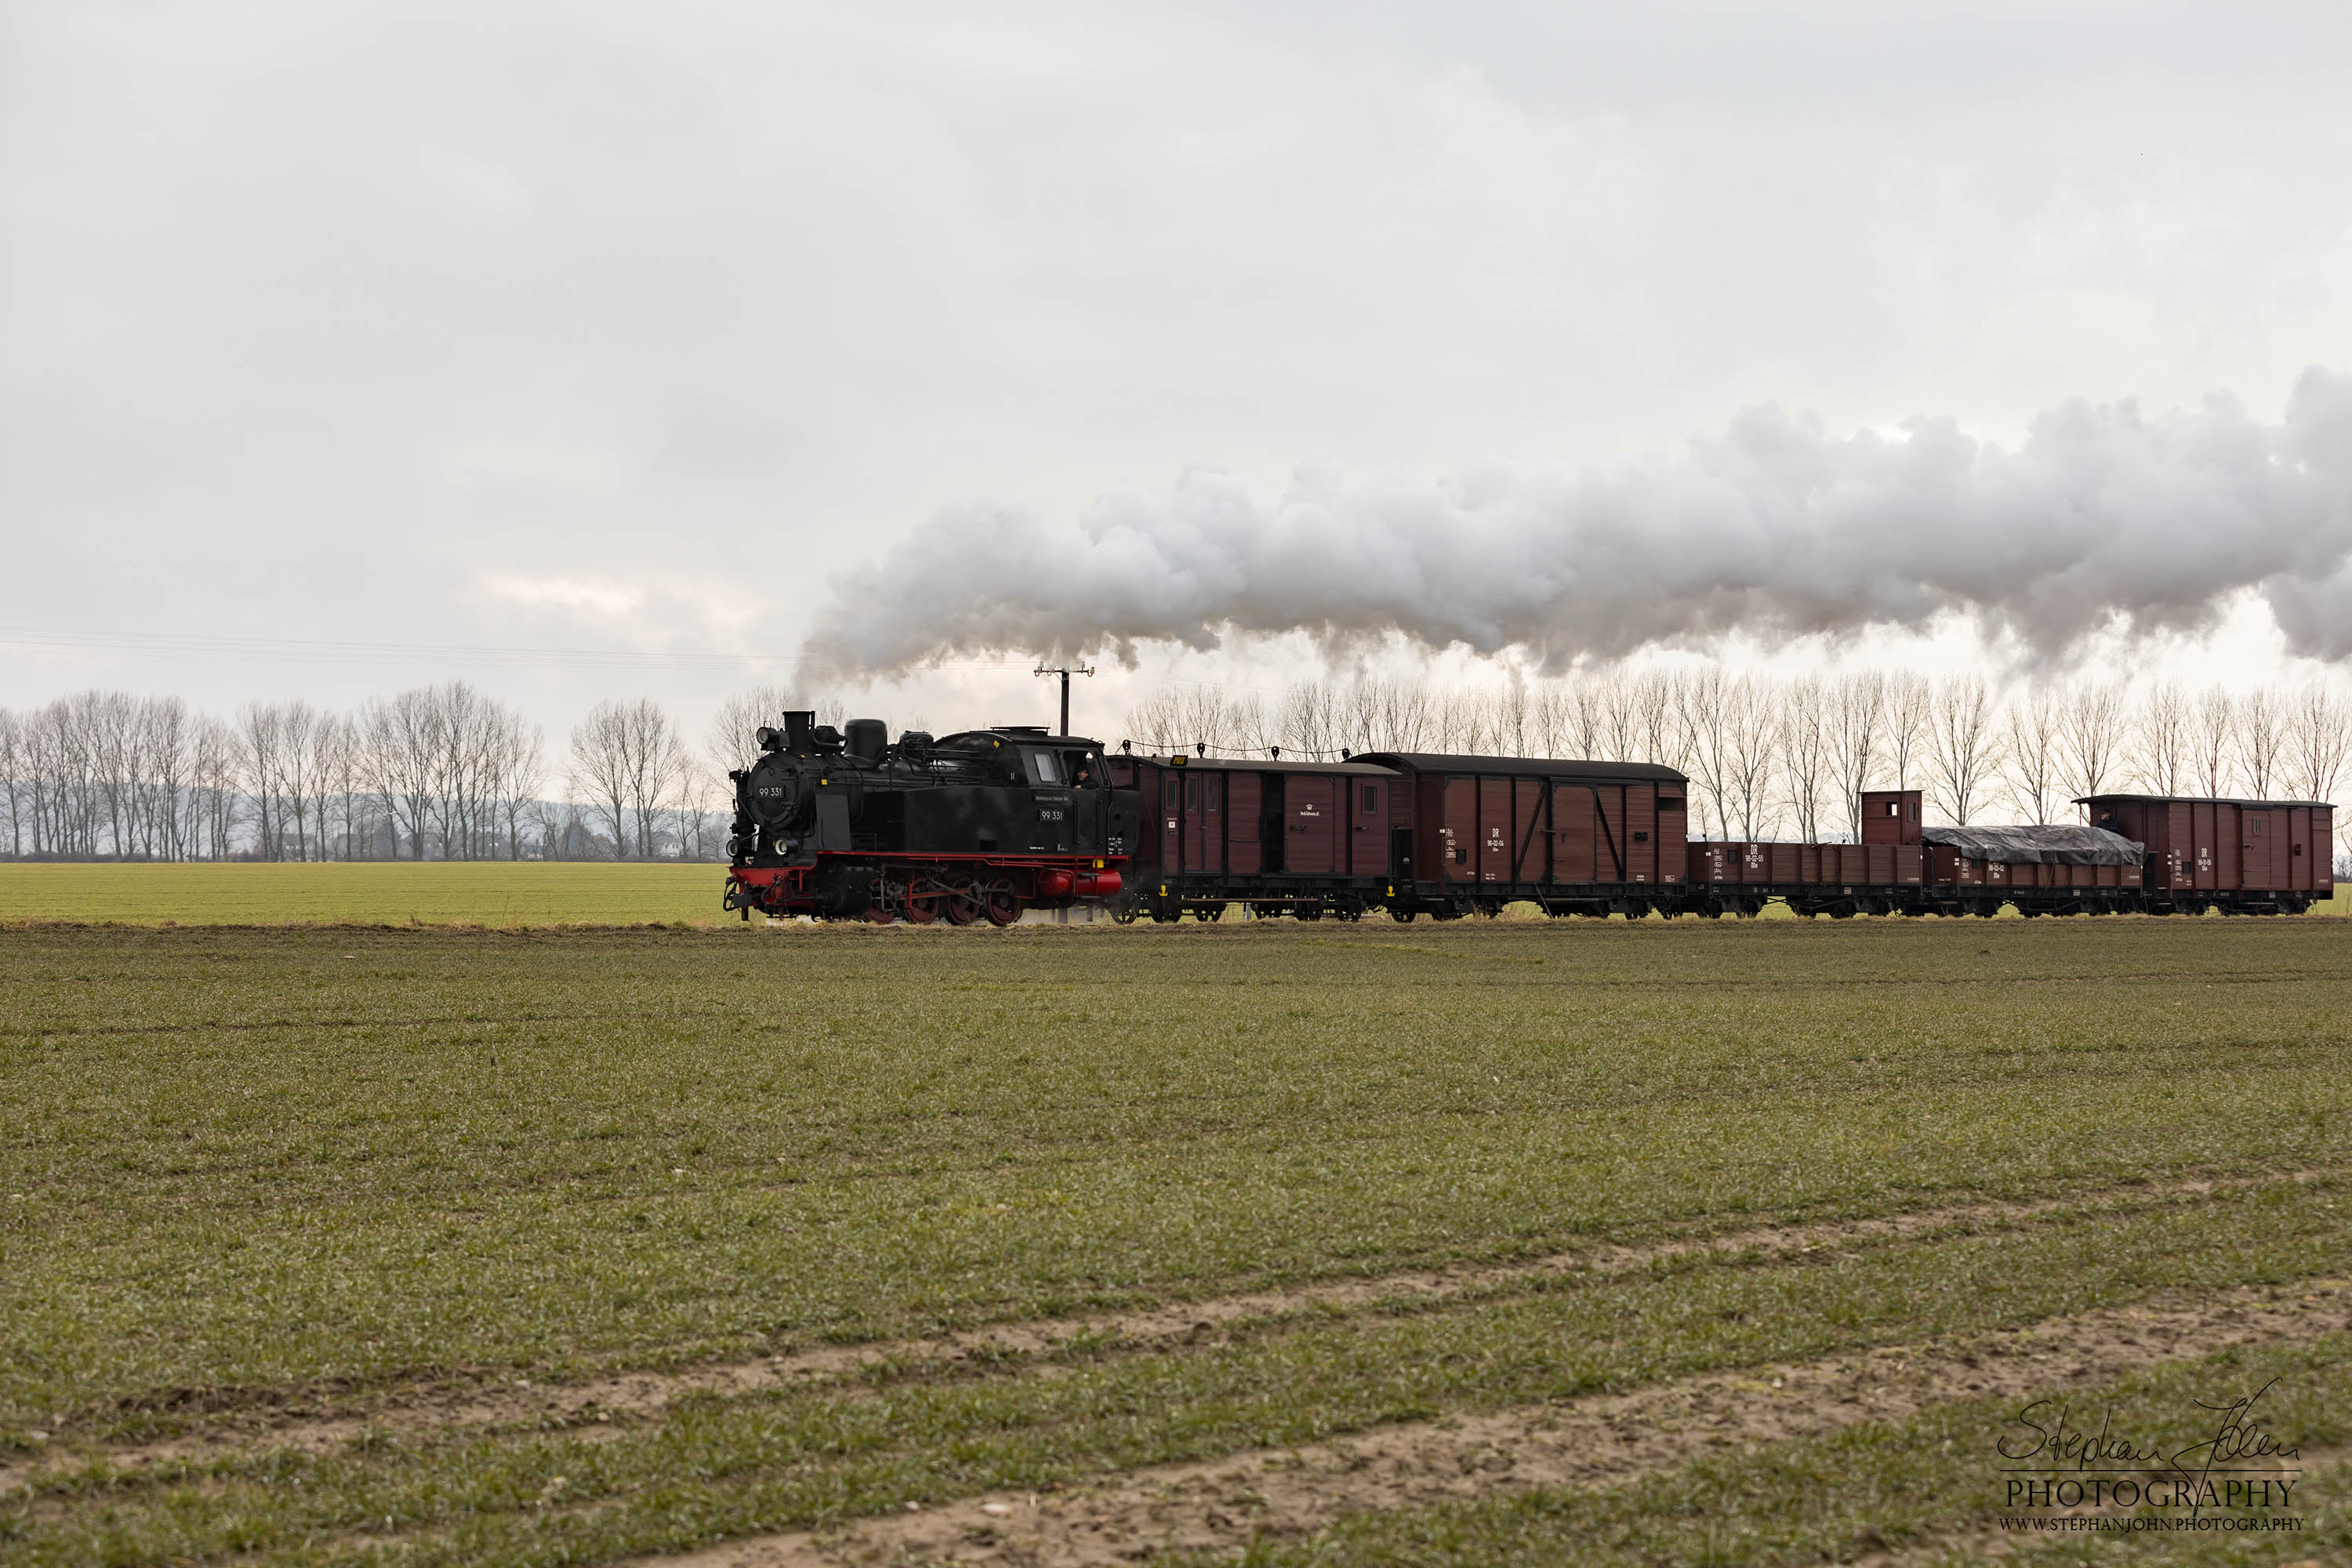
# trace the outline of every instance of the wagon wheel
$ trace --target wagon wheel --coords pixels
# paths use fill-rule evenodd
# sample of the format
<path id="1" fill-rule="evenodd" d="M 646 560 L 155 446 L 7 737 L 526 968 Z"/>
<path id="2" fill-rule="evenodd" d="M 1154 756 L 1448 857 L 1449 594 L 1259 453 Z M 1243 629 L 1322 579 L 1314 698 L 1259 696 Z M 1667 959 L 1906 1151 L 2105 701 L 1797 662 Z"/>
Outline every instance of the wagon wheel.
<path id="1" fill-rule="evenodd" d="M 1419 911 L 1411 909 L 1391 911 L 1391 920 L 1401 923 L 1412 923 Z"/>
<path id="2" fill-rule="evenodd" d="M 999 927 L 1008 927 L 1017 922 L 1022 911 L 1022 901 L 1008 889 L 998 888 L 989 890 L 986 895 L 985 914 L 991 924 Z"/>
<path id="3" fill-rule="evenodd" d="M 1113 921 L 1117 923 L 1124 925 L 1134 923 L 1139 919 L 1139 910 L 1132 903 L 1123 903 L 1113 908 L 1111 913 Z"/>

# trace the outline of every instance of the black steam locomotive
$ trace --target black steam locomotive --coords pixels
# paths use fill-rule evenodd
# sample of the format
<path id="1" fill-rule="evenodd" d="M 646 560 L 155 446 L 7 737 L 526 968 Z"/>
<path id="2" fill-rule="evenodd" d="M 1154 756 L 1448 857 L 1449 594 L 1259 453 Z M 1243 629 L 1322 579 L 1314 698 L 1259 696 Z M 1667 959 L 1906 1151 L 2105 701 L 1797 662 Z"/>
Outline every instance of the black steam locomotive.
<path id="1" fill-rule="evenodd" d="M 760 730 L 761 756 L 751 767 L 731 773 L 737 798 L 725 907 L 749 912 L 888 921 L 1012 924 L 1026 908 L 1055 908 L 1115 898 L 1139 829 L 1140 796 L 1115 787 L 1098 742 L 1019 725 L 934 737 L 907 731 L 892 744 L 880 720 L 851 720 L 844 731 L 815 724 L 813 711 L 788 711 L 782 728 Z"/>

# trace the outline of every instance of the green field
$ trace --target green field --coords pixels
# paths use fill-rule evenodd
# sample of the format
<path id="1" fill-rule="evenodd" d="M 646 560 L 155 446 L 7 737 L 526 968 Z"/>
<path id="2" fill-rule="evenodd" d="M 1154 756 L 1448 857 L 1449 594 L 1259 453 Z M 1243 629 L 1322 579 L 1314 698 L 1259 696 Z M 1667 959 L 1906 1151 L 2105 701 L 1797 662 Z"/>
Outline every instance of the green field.
<path id="1" fill-rule="evenodd" d="M 0 921 L 101 921 L 148 925 L 395 924 L 511 926 L 714 923 L 731 919 L 718 907 L 725 868 L 709 863 L 421 862 L 93 864 L 0 864 Z"/>
<path id="2" fill-rule="evenodd" d="M 1076 1495 L 1129 1471 L 1485 1412 L 1513 1413 L 1772 1363 L 1829 1360 L 2260 1285 L 2293 1300 L 2352 1270 L 2352 989 L 2337 921 L 1293 924 L 987 931 L 781 927 L 698 931 L 13 928 L 0 942 L 0 1557 L 10 1563 L 589 1563 L 978 1497 Z M 1279 1563 L 1835 1562 L 1984 1527 L 1993 1507 L 1982 1436 L 1997 1410 L 1962 1384 L 1912 1418 L 1737 1447 L 1631 1487 L 1537 1489 L 1350 1517 L 1251 1549 Z M 1122 1327 L 956 1360 L 904 1345 L 866 1369 L 477 1421 L 417 1415 L 455 1389 L 531 1399 L 632 1368 L 672 1374 L 838 1346 L 1192 1301 L 1205 1331 L 1160 1338 Z M 2312 1334 L 2079 1388 L 2125 1409 L 2271 1374 L 2315 1454 L 2344 1441 L 2352 1350 L 2332 1309 Z M 2294 1562 L 2352 1551 L 2341 1473 L 2313 1476 L 2308 1533 L 2260 1542 L 2117 1540 L 2112 1552 L 2168 1561 Z M 1912 1215 L 1828 1246 L 1746 1244 L 1593 1272 L 1531 1273 L 1508 1265 L 1581 1248 Z M 1238 1291 L 1320 1289 L 1312 1305 L 1232 1305 Z M 1457 1282 L 1435 1296 L 1376 1282 L 1432 1268 Z M 705 879 L 710 868 L 530 868 Z"/>
<path id="3" fill-rule="evenodd" d="M 562 925 L 721 924 L 736 921 L 718 906 L 725 868 L 709 863 L 459 862 L 62 864 L 0 863 L 0 922 L 61 921 L 164 925 L 406 924 L 509 927 Z M 2315 912 L 2333 916 L 2352 915 L 2352 884 Z M 1764 912 L 1767 919 L 1795 919 L 1777 901 Z M 1533 905 L 1513 910 L 1539 920 Z"/>

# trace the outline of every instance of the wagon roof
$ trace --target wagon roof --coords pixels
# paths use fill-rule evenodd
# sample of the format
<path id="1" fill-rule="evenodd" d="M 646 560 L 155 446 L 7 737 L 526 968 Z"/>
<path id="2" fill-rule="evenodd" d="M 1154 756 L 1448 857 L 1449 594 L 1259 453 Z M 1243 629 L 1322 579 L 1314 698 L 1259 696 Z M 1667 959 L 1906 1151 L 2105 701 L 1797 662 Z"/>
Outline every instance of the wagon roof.
<path id="1" fill-rule="evenodd" d="M 1433 753 L 1360 752 L 1356 760 L 1426 773 L 1522 775 L 1602 781 L 1642 781 L 1686 784 L 1686 774 L 1661 764 L 1628 762 L 1513 758 Z"/>
<path id="2" fill-rule="evenodd" d="M 1382 777 L 1392 776 L 1394 770 L 1357 762 L 1331 763 L 1261 758 L 1238 758 L 1187 756 L 1180 764 L 1166 755 L 1136 754 L 1130 757 L 1117 753 L 1112 760 L 1127 760 L 1183 769 L 1188 772 L 1195 770 L 1243 771 L 1266 773 L 1348 774 Z"/>
<path id="3" fill-rule="evenodd" d="M 2242 807 L 2271 808 L 2302 807 L 2318 809 L 2331 809 L 2332 803 L 2323 801 L 2222 797 L 2170 796 L 2131 794 L 2104 794 L 2075 798 L 2074 805 L 2095 805 L 2105 803 L 2150 804 L 2228 805 Z"/>

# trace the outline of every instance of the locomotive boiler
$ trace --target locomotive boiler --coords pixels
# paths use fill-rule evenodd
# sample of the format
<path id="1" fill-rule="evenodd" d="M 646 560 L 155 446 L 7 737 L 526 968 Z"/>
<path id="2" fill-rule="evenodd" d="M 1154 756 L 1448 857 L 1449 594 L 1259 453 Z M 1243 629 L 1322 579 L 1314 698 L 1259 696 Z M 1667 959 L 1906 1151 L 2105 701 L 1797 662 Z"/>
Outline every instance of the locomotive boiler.
<path id="1" fill-rule="evenodd" d="M 761 753 L 750 767 L 732 772 L 736 803 L 725 906 L 744 912 L 889 921 L 1012 924 L 1029 908 L 1063 908 L 1116 898 L 1139 830 L 1140 802 L 1134 791 L 1115 788 L 1098 742 L 1030 727 L 1006 726 L 940 737 L 907 731 L 892 744 L 880 720 L 852 720 L 841 731 L 815 723 L 814 711 L 795 710 L 757 733 Z"/>

